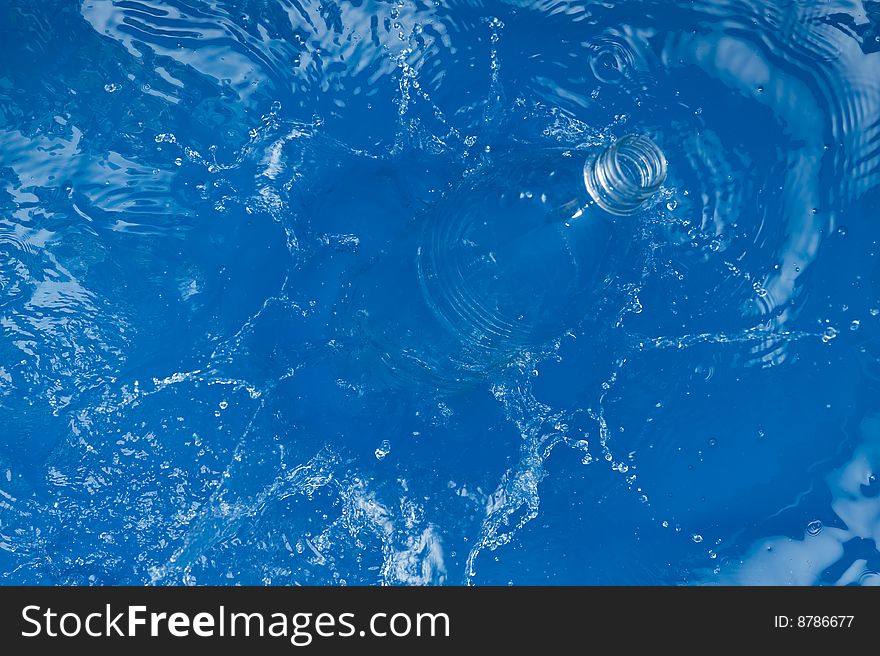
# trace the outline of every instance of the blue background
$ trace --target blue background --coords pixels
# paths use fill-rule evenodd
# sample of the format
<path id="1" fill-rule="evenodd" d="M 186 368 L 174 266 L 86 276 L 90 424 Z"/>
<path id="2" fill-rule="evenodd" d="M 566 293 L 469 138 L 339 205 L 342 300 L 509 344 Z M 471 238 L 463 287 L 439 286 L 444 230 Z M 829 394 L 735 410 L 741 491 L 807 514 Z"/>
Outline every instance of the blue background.
<path id="1" fill-rule="evenodd" d="M 0 582 L 46 584 L 824 584 L 880 584 L 880 462 L 877 228 L 880 115 L 880 4 L 842 2 L 305 2 L 100 1 L 35 3 L 1 0 L 0 22 Z M 429 377 L 399 380 L 363 345 L 362 316 L 409 316 L 408 280 L 398 265 L 417 251 L 423 223 L 447 207 L 471 208 L 485 188 L 461 183 L 497 170 L 501 155 L 527 165 L 552 147 L 581 157 L 631 132 L 651 134 L 665 151 L 670 175 L 649 209 L 636 217 L 628 256 L 606 272 L 578 322 L 539 348 L 509 355 L 462 389 L 436 390 Z"/>

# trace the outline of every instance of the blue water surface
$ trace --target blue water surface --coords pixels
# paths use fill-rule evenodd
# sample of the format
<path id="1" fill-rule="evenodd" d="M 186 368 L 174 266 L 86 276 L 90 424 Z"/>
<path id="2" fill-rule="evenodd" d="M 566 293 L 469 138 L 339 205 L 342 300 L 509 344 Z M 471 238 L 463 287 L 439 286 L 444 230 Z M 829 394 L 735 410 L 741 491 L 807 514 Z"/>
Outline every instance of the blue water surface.
<path id="1" fill-rule="evenodd" d="M 880 584 L 880 269 L 877 264 L 880 167 L 880 2 L 864 0 L 526 1 L 0 0 L 0 582 L 8 584 L 609 584 Z M 570 183 L 544 174 L 548 161 L 584 162 L 628 133 L 650 135 L 665 153 L 669 177 L 641 213 L 612 220 L 594 206 L 579 225 L 610 225 L 590 243 L 613 243 L 614 257 L 596 256 L 587 275 L 501 207 L 565 196 Z M 479 239 L 454 227 L 469 222 L 494 249 L 468 260 Z"/>

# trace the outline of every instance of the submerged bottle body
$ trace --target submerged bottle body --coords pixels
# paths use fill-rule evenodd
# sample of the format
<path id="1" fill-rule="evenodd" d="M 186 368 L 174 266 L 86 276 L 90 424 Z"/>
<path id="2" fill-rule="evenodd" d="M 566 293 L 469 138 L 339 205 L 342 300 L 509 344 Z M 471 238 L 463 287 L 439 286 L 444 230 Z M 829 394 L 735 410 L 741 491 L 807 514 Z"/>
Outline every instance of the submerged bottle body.
<path id="1" fill-rule="evenodd" d="M 499 157 L 492 166 L 468 177 L 426 217 L 416 239 L 400 241 L 399 248 L 355 274 L 347 299 L 348 311 L 356 317 L 354 331 L 364 347 L 360 351 L 383 368 L 391 380 L 428 382 L 437 387 L 458 387 L 483 378 L 524 351 L 533 351 L 576 326 L 587 316 L 603 281 L 626 253 L 633 234 L 633 215 L 659 186 L 658 175 L 665 176 L 665 162 L 649 173 L 621 159 L 612 148 L 588 153 L 547 148 L 524 157 Z"/>

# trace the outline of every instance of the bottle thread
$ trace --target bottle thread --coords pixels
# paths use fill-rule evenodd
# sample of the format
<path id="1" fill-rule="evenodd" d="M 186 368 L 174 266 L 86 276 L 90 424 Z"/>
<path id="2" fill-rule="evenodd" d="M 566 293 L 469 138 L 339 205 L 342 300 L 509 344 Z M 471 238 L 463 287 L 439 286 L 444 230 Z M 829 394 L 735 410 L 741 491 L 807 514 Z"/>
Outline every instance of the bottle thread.
<path id="1" fill-rule="evenodd" d="M 584 183 L 590 196 L 597 205 L 610 214 L 618 216 L 628 216 L 636 213 L 644 208 L 653 194 L 661 187 L 667 176 L 667 162 L 659 146 L 646 135 L 630 134 L 621 138 L 597 155 L 588 159 L 584 166 Z"/>

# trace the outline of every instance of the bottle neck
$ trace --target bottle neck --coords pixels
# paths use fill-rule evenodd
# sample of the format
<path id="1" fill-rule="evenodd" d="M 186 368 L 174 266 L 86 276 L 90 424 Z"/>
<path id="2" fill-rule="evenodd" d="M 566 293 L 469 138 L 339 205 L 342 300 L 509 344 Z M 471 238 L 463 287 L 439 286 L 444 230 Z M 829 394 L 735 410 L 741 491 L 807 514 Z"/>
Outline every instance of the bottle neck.
<path id="1" fill-rule="evenodd" d="M 655 192 L 659 190 L 667 176 L 667 163 L 663 153 L 654 141 L 645 135 L 631 134 L 621 138 L 608 147 L 586 160 L 583 169 L 583 182 L 591 200 L 606 212 L 615 216 L 630 216 L 644 209 Z"/>

